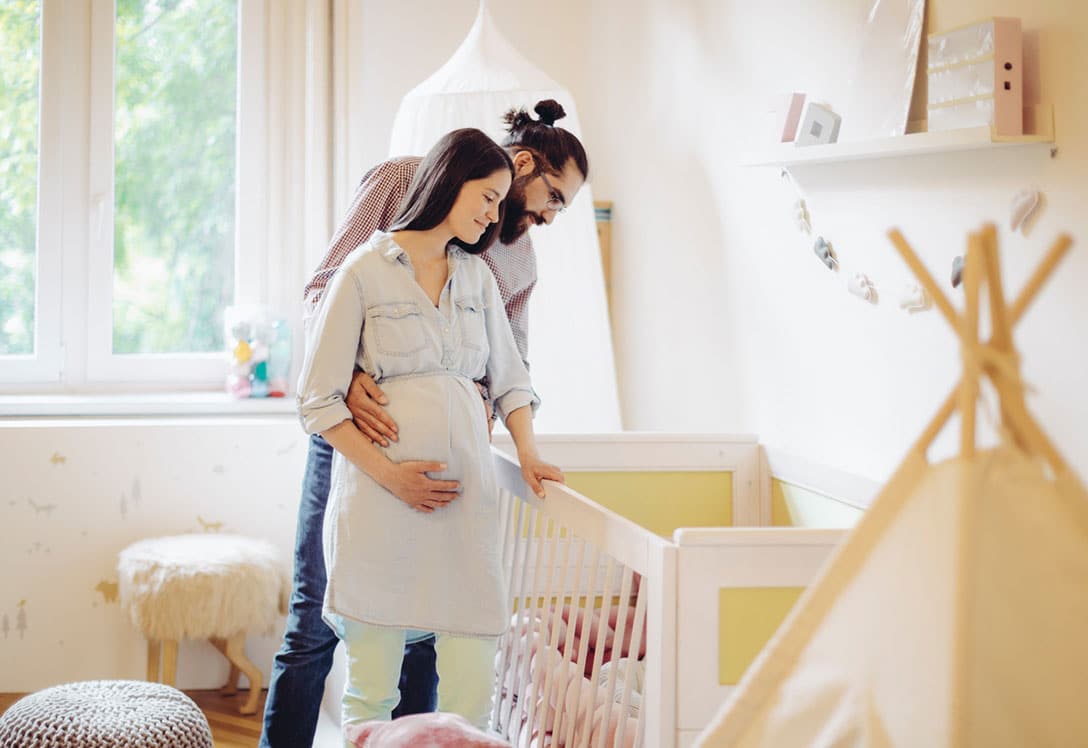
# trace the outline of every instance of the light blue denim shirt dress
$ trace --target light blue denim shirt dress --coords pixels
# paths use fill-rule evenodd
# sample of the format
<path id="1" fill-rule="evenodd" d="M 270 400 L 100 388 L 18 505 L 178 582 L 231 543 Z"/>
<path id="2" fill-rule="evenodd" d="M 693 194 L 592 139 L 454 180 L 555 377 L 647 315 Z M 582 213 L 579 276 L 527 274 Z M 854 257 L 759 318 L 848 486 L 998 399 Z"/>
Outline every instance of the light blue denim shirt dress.
<path id="1" fill-rule="evenodd" d="M 299 416 L 307 433 L 319 433 L 351 417 L 344 400 L 356 365 L 375 378 L 389 398 L 387 411 L 399 426 L 399 439 L 384 450 L 391 461 L 432 460 L 447 463 L 447 470 L 430 476 L 461 481 L 461 495 L 446 507 L 429 514 L 413 510 L 336 452 L 324 529 L 324 550 L 328 579 L 324 607 L 329 612 L 367 623 L 467 636 L 497 636 L 508 627 L 511 610 L 507 596 L 507 571 L 502 564 L 499 501 L 482 401 L 474 382 L 487 376 L 496 412 L 503 418 L 520 407 L 539 405 L 515 342 L 495 281 L 485 262 L 451 245 L 447 248 L 448 279 L 436 308 L 415 278 L 409 257 L 388 233 L 378 231 L 348 257 L 332 279 L 308 331 L 307 349 L 298 387 Z"/>

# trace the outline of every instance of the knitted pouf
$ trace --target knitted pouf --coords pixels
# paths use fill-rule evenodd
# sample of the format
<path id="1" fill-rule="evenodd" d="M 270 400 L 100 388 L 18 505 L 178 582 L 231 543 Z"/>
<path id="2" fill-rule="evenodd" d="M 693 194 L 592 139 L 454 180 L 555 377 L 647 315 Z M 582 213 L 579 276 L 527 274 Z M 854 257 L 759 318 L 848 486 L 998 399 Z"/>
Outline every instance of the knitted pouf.
<path id="1" fill-rule="evenodd" d="M 181 691 L 166 685 L 140 681 L 102 680 L 72 683 L 51 687 L 24 697 L 12 705 L 0 718 L 0 748 L 212 748 L 213 742 L 208 722 L 196 704 Z"/>

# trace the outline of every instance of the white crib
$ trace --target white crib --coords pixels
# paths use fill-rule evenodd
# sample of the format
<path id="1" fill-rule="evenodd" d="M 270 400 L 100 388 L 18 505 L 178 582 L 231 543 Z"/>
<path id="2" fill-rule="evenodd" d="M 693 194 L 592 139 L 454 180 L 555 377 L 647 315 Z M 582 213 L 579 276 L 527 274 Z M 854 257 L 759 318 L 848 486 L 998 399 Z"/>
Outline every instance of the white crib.
<path id="1" fill-rule="evenodd" d="M 523 484 L 508 437 L 496 436 L 494 459 L 505 501 L 506 547 L 512 597 L 519 612 L 552 619 L 551 607 L 563 601 L 583 610 L 597 606 L 602 620 L 618 607 L 631 611 L 631 626 L 617 622 L 616 639 L 630 635 L 632 651 L 645 647 L 643 690 L 637 719 L 591 735 L 594 715 L 576 712 L 596 687 L 578 678 L 564 694 L 573 702 L 568 709 L 554 668 L 531 669 L 529 653 L 512 630 L 495 659 L 499 673 L 493 717 L 495 726 L 514 745 L 610 746 L 630 744 L 656 748 L 683 748 L 692 742 L 733 688 L 736 678 L 723 678 L 725 617 L 744 619 L 749 613 L 723 604 L 729 593 L 804 588 L 811 580 L 845 531 L 766 527 L 771 523 L 771 470 L 755 437 L 628 434 L 543 436 L 538 439 L 543 456 L 568 472 L 711 472 L 728 474 L 732 489 L 732 510 L 729 527 L 686 528 L 659 535 L 567 487 L 550 484 L 544 501 L 530 495 Z M 345 663 L 340 646 L 326 688 L 317 745 L 342 745 L 338 727 Z M 596 715 L 607 726 L 635 702 L 634 684 L 610 666 L 604 691 L 619 695 Z M 571 669 L 599 673 L 605 661 L 598 662 L 580 640 L 578 646 L 564 646 Z M 544 638 L 549 653 L 568 643 L 567 633 L 552 625 Z M 772 633 L 765 621 L 757 639 L 746 643 L 753 652 Z M 550 723 L 550 735 L 539 734 L 542 710 Z M 550 714 L 540 706 L 554 700 L 564 705 Z M 667 489 L 653 501 L 670 502 Z"/>
<path id="2" fill-rule="evenodd" d="M 759 599 L 761 593 L 798 592 L 812 580 L 844 531 L 759 527 L 770 522 L 769 477 L 756 440 L 748 437 L 679 437 L 627 434 L 623 435 L 542 437 L 542 456 L 569 471 L 724 471 L 732 475 L 733 527 L 678 529 L 669 540 L 564 486 L 551 485 L 542 501 L 524 487 L 517 464 L 498 447 L 493 452 L 505 503 L 511 593 L 521 623 L 536 621 L 537 629 L 514 627 L 500 646 L 493 724 L 514 746 L 645 746 L 663 748 L 688 746 L 728 695 L 736 679 L 722 677 L 731 643 L 723 638 L 723 629 L 744 630 L 747 616 L 764 617 L 766 610 L 745 607 L 744 601 Z M 589 653 L 586 636 L 575 637 L 574 626 L 558 624 L 564 603 L 576 611 L 598 610 L 597 641 L 602 641 L 610 613 L 619 605 L 614 637 L 618 642 L 630 637 L 630 651 L 646 650 L 640 698 L 628 673 L 639 672 L 636 667 L 606 667 L 599 650 Z M 628 716 L 635 701 L 641 702 L 636 716 Z M 603 691 L 595 690 L 603 667 Z M 609 654 L 618 660 L 622 646 Z"/>

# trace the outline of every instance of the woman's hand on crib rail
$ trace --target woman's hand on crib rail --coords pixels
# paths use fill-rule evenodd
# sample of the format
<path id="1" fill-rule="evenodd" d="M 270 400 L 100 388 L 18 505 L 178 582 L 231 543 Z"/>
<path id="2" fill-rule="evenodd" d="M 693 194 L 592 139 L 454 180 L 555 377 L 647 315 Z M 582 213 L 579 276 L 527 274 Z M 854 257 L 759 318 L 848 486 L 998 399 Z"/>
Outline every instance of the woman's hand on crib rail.
<path id="1" fill-rule="evenodd" d="M 545 492 L 540 480 L 551 480 L 561 483 L 565 483 L 565 478 L 560 468 L 554 465 L 544 462 L 536 454 L 524 455 L 519 454 L 522 476 L 529 488 L 540 498 L 545 498 Z"/>
<path id="2" fill-rule="evenodd" d="M 557 467 L 541 460 L 538 453 L 532 425 L 532 409 L 528 404 L 514 410 L 506 416 L 505 423 L 507 428 L 514 440 L 523 479 L 531 491 L 539 498 L 545 498 L 545 493 L 540 481 L 545 479 L 563 483 L 565 479 L 561 470 Z"/>

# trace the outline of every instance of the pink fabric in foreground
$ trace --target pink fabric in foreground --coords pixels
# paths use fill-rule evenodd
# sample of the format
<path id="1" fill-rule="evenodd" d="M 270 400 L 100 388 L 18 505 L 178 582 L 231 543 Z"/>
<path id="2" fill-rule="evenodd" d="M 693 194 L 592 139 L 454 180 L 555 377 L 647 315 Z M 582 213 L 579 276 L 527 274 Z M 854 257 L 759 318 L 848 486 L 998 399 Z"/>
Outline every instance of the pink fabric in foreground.
<path id="1" fill-rule="evenodd" d="M 511 748 L 509 743 L 497 737 L 491 736 L 476 728 L 460 715 L 440 712 L 436 713 L 408 715 L 392 721 L 369 721 L 345 727 L 345 738 L 358 748 L 403 748 L 407 746 L 414 748 Z"/>

